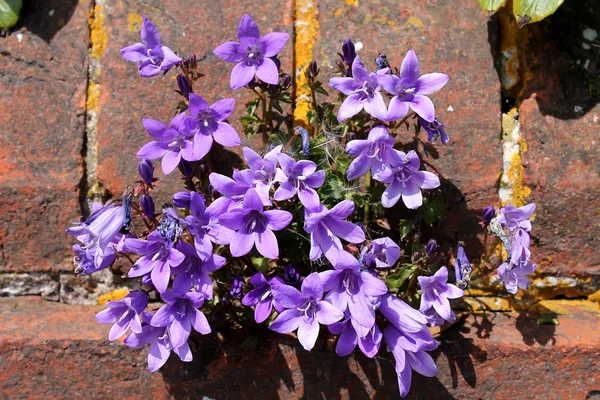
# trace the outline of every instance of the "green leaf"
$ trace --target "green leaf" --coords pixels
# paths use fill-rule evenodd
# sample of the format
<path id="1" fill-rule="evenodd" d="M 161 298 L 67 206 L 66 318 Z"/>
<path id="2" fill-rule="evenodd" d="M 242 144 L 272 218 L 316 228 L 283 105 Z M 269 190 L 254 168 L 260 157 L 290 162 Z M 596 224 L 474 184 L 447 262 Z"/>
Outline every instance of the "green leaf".
<path id="1" fill-rule="evenodd" d="M 399 226 L 400 236 L 401 240 L 404 240 L 409 235 L 412 230 L 413 226 L 412 221 L 408 220 L 400 220 Z"/>
<path id="2" fill-rule="evenodd" d="M 520 27 L 521 26 L 531 22 L 537 22 L 554 13 L 565 0 L 514 0 L 513 5 L 513 13 Z"/>
<path id="3" fill-rule="evenodd" d="M 315 88 L 315 90 L 316 92 L 327 96 L 328 94 L 328 92 L 321 86 L 319 86 Z"/>
<path id="4" fill-rule="evenodd" d="M 539 317 L 537 320 L 537 324 L 540 325 L 545 325 L 543 324 L 550 325 L 559 325 L 559 321 L 557 316 L 552 314 L 551 315 L 547 315 Z"/>
<path id="5" fill-rule="evenodd" d="M 413 274 L 417 267 L 416 265 L 410 264 L 403 268 L 402 268 L 397 272 L 391 275 L 390 274 L 386 280 L 387 286 L 391 289 L 399 289 L 406 280 Z"/>
<path id="6" fill-rule="evenodd" d="M 252 264 L 253 264 L 256 269 L 260 272 L 266 272 L 269 270 L 268 259 L 263 257 L 251 257 Z"/>
<path id="7" fill-rule="evenodd" d="M 446 212 L 445 205 L 442 199 L 438 198 L 434 198 L 434 199 L 426 202 L 419 208 L 418 213 L 422 216 L 424 221 L 430 226 L 434 224 L 439 218 L 445 216 Z"/>
<path id="8" fill-rule="evenodd" d="M 14 26 L 17 22 L 19 18 L 19 14 L 22 6 L 22 0 L 0 0 L 0 28 L 8 29 Z"/>
<path id="9" fill-rule="evenodd" d="M 478 0 L 482 8 L 487 11 L 494 12 L 498 10 L 506 1 L 507 0 Z"/>

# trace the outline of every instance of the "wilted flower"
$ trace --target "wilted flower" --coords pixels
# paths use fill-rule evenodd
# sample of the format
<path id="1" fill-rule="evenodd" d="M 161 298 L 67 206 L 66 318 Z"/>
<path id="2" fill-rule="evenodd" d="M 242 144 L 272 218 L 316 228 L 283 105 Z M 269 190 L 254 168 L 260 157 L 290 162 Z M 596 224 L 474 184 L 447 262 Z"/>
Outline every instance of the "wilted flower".
<path id="1" fill-rule="evenodd" d="M 536 208 L 536 204 L 532 203 L 518 208 L 509 203 L 507 205 L 499 210 L 498 221 L 500 224 L 507 228 L 512 232 L 516 229 L 520 228 L 525 229 L 528 233 L 532 228 L 530 219 Z"/>
<path id="2" fill-rule="evenodd" d="M 457 256 L 454 262 L 455 274 L 457 285 L 459 288 L 463 289 L 467 287 L 470 281 L 470 276 L 472 269 L 471 264 L 468 259 L 464 250 L 463 246 L 459 243 L 457 252 Z"/>
<path id="3" fill-rule="evenodd" d="M 445 131 L 445 125 L 441 123 L 435 118 L 433 121 L 429 122 L 420 116 L 419 115 L 418 120 L 419 125 L 428 133 L 428 141 L 432 143 L 439 137 L 444 145 L 449 144 L 449 138 Z"/>

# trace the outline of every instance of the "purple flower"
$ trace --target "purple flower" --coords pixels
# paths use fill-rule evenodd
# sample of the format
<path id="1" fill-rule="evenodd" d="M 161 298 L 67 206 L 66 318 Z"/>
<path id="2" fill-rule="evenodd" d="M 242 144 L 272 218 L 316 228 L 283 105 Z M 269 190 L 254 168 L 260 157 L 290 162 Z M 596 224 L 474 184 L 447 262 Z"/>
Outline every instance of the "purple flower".
<path id="1" fill-rule="evenodd" d="M 225 258 L 216 254 L 209 254 L 200 256 L 194 247 L 182 241 L 175 246 L 180 252 L 184 254 L 185 258 L 175 270 L 176 276 L 173 282 L 173 290 L 177 291 L 186 292 L 193 288 L 197 292 L 202 294 L 207 301 L 213 298 L 213 284 L 208 272 L 213 272 L 221 268 L 226 262 Z"/>
<path id="2" fill-rule="evenodd" d="M 512 232 L 516 229 L 521 228 L 529 232 L 532 228 L 530 219 L 535 210 L 536 206 L 534 203 L 517 208 L 509 203 L 507 205 L 499 210 L 498 221 L 500 224 L 507 228 Z"/>
<path id="3" fill-rule="evenodd" d="M 284 309 L 270 326 L 270 329 L 280 333 L 289 333 L 298 330 L 297 335 L 298 339 L 305 350 L 309 351 L 313 348 L 319 333 L 320 324 L 329 325 L 342 319 L 345 315 L 330 303 L 322 300 L 323 294 L 323 286 L 318 273 L 314 272 L 304 279 L 300 291 L 289 285 L 276 285 L 271 288 L 275 301 Z"/>
<path id="4" fill-rule="evenodd" d="M 284 278 L 287 284 L 294 286 L 298 284 L 303 278 L 297 271 L 292 264 L 287 264 L 289 265 L 284 266 Z"/>
<path id="5" fill-rule="evenodd" d="M 486 206 L 483 211 L 483 216 L 482 216 L 480 224 L 484 227 L 488 226 L 492 220 L 492 219 L 496 217 L 496 211 L 495 207 L 491 206 Z"/>
<path id="6" fill-rule="evenodd" d="M 381 76 L 387 73 L 388 69 L 370 73 L 365 67 L 357 55 L 352 64 L 352 71 L 353 77 L 336 77 L 330 79 L 329 85 L 347 96 L 340 107 L 337 116 L 339 122 L 343 121 L 357 114 L 364 109 L 369 114 L 375 118 L 385 121 L 388 120 L 386 106 L 383 97 L 380 92 L 381 86 L 379 82 Z"/>
<path id="7" fill-rule="evenodd" d="M 388 120 L 393 120 L 402 118 L 408 114 L 409 107 L 427 122 L 432 122 L 435 118 L 435 111 L 433 103 L 427 96 L 436 92 L 442 88 L 448 81 L 448 76 L 444 74 L 438 73 L 425 74 L 420 76 L 420 68 L 418 58 L 413 50 L 409 50 L 402 63 L 400 69 L 400 77 L 395 76 L 390 74 L 384 75 L 380 78 L 381 85 L 393 96 L 389 105 L 388 116 Z"/>
<path id="8" fill-rule="evenodd" d="M 148 185 L 152 185 L 154 181 L 154 167 L 152 161 L 147 159 L 141 159 L 138 164 L 138 170 L 139 174 L 142 179 L 142 181 Z"/>
<path id="9" fill-rule="evenodd" d="M 151 219 L 155 217 L 155 204 L 152 197 L 151 196 L 146 194 L 142 194 L 141 196 L 140 194 L 140 204 L 143 212 L 146 217 Z"/>
<path id="10" fill-rule="evenodd" d="M 518 288 L 527 289 L 530 284 L 529 275 L 534 272 L 537 266 L 531 263 L 530 259 L 531 253 L 529 249 L 530 243 L 530 234 L 523 228 L 519 228 L 515 233 L 511 242 L 511 257 L 509 261 L 502 264 L 496 271 L 504 283 L 508 292 L 512 294 L 517 294 Z"/>
<path id="11" fill-rule="evenodd" d="M 126 61 L 139 62 L 138 68 L 140 76 L 145 77 L 152 77 L 158 75 L 161 70 L 166 72 L 175 65 L 181 62 L 182 58 L 178 57 L 172 50 L 165 46 L 161 46 L 160 37 L 159 32 L 150 20 L 143 16 L 143 20 L 141 32 L 141 38 L 143 43 L 138 43 L 124 48 L 120 50 L 122 56 Z"/>
<path id="12" fill-rule="evenodd" d="M 89 261 L 92 260 L 96 271 L 106 267 L 114 261 L 116 245 L 122 239 L 123 235 L 119 233 L 124 224 L 124 214 L 121 207 L 111 203 L 101 206 L 95 203 L 94 206 L 95 209 L 89 217 L 75 226 L 67 229 L 67 234 L 76 237 L 83 245 L 74 250 L 78 251 L 77 257 L 87 266 L 84 271 L 88 270 L 90 266 Z"/>
<path id="13" fill-rule="evenodd" d="M 205 316 L 199 309 L 205 300 L 203 294 L 196 292 L 176 292 L 170 291 L 161 293 L 161 298 L 166 304 L 161 307 L 152 317 L 150 321 L 151 325 L 157 327 L 166 327 L 173 348 L 177 348 L 183 346 L 187 341 L 191 333 L 192 327 L 198 332 L 202 334 L 207 334 L 212 331 Z"/>
<path id="14" fill-rule="evenodd" d="M 366 267 L 387 268 L 394 266 L 401 254 L 401 249 L 394 241 L 387 237 L 386 237 L 373 240 L 367 252 L 363 255 L 362 262 Z"/>
<path id="15" fill-rule="evenodd" d="M 436 253 L 438 245 L 437 244 L 437 243 L 434 239 L 430 239 L 425 247 L 425 254 L 427 257 L 431 257 Z"/>
<path id="16" fill-rule="evenodd" d="M 192 93 L 192 90 L 190 82 L 186 76 L 182 74 L 179 74 L 176 79 L 180 94 L 184 97 L 188 98 L 190 93 Z"/>
<path id="17" fill-rule="evenodd" d="M 284 281 L 279 277 L 274 276 L 267 280 L 262 273 L 258 272 L 250 278 L 250 282 L 255 288 L 247 293 L 242 300 L 242 304 L 245 306 L 256 306 L 254 316 L 256 323 L 263 323 L 270 315 L 274 306 L 279 313 L 283 310 L 274 300 L 272 293 L 272 286 L 277 285 L 283 285 Z"/>
<path id="18" fill-rule="evenodd" d="M 220 201 L 226 202 L 229 209 L 235 208 L 241 205 L 248 190 L 255 188 L 255 174 L 251 169 L 241 170 L 233 170 L 233 179 L 223 175 L 215 173 L 211 173 L 209 176 L 210 183 L 217 192 L 225 196 L 225 199 Z M 267 192 L 266 196 L 264 191 L 257 191 L 264 206 L 270 206 L 272 205 Z"/>
<path id="19" fill-rule="evenodd" d="M 354 210 L 354 203 L 350 200 L 344 200 L 329 210 L 323 204 L 317 209 L 309 212 L 305 219 L 304 227 L 305 231 L 311 234 L 311 241 L 310 260 L 314 261 L 318 259 L 323 255 L 334 265 L 341 263 L 345 260 L 350 264 L 354 258 L 350 254 L 344 251 L 341 243 L 340 238 L 352 243 L 361 243 L 365 241 L 365 235 L 363 230 L 358 226 L 345 220 Z"/>
<path id="20" fill-rule="evenodd" d="M 432 308 L 445 320 L 450 321 L 453 319 L 453 313 L 450 306 L 449 299 L 454 299 L 462 297 L 465 292 L 452 284 L 447 283 L 448 277 L 447 267 L 443 266 L 432 277 L 420 276 L 417 278 L 422 291 L 420 311 L 424 312 Z"/>
<path id="21" fill-rule="evenodd" d="M 455 274 L 456 281 L 458 287 L 462 289 L 466 288 L 470 280 L 470 276 L 472 269 L 471 264 L 468 259 L 464 250 L 463 246 L 459 243 L 457 252 L 457 256 L 454 262 Z"/>
<path id="22" fill-rule="evenodd" d="M 288 33 L 276 32 L 272 32 L 261 37 L 259 30 L 256 24 L 250 16 L 247 14 L 241 18 L 238 30 L 238 36 L 239 42 L 225 42 L 213 50 L 214 54 L 225 61 L 237 64 L 232 69 L 230 80 L 230 85 L 233 90 L 238 89 L 248 84 L 255 76 L 263 82 L 274 85 L 278 83 L 279 72 L 276 64 L 270 57 L 276 56 L 281 50 L 286 43 L 289 37 Z"/>
<path id="23" fill-rule="evenodd" d="M 98 249 L 96 245 L 88 248 L 84 248 L 78 244 L 71 246 L 75 256 L 73 260 L 76 265 L 75 272 L 80 275 L 88 275 L 97 272 L 110 266 L 116 260 L 117 251 L 112 247 L 106 248 L 102 257 L 98 260 L 99 264 L 96 266 L 96 254 Z"/>
<path id="24" fill-rule="evenodd" d="M 226 212 L 226 204 L 218 201 L 213 202 L 209 207 L 205 207 L 205 201 L 204 196 L 196 192 L 190 192 L 190 214 L 185 218 L 185 222 L 191 234 L 194 238 L 194 245 L 199 254 L 203 256 L 207 256 L 213 252 L 213 248 L 212 243 L 224 245 L 230 244 L 234 232 L 222 225 L 219 221 L 219 217 Z"/>
<path id="25" fill-rule="evenodd" d="M 187 362 L 192 361 L 192 353 L 186 340 L 181 346 L 175 347 L 172 345 L 170 337 L 166 327 L 157 327 L 150 325 L 153 314 L 145 311 L 142 315 L 143 324 L 141 333 L 132 333 L 126 338 L 124 342 L 127 346 L 136 348 L 150 344 L 148 359 L 148 368 L 150 372 L 154 372 L 161 368 L 167 361 L 171 352 L 174 351 L 182 361 Z"/>
<path id="26" fill-rule="evenodd" d="M 439 137 L 444 145 L 448 144 L 450 139 L 449 138 L 445 131 L 445 125 L 441 123 L 435 118 L 433 121 L 429 122 L 420 116 L 419 115 L 418 120 L 419 125 L 428 133 L 428 141 L 432 143 Z"/>
<path id="27" fill-rule="evenodd" d="M 416 209 L 422 205 L 423 199 L 421 189 L 432 189 L 440 186 L 440 182 L 438 176 L 428 171 L 420 171 L 420 160 L 415 150 L 410 150 L 408 154 L 398 151 L 389 169 L 380 170 L 373 178 L 388 185 L 382 196 L 382 205 L 387 208 L 393 207 L 401 198 L 408 209 Z"/>
<path id="28" fill-rule="evenodd" d="M 171 274 L 171 269 L 181 264 L 186 256 L 173 246 L 173 242 L 164 237 L 157 229 L 148 236 L 148 240 L 140 239 L 125 239 L 125 245 L 128 250 L 141 256 L 132 267 L 128 274 L 129 277 L 137 277 L 151 273 L 151 279 L 153 284 L 160 293 L 166 292 Z"/>
<path id="29" fill-rule="evenodd" d="M 317 166 L 314 162 L 306 160 L 301 160 L 297 162 L 286 154 L 278 153 L 277 158 L 281 167 L 277 169 L 275 181 L 280 182 L 280 187 L 274 192 L 274 199 L 278 201 L 288 200 L 297 194 L 300 201 L 305 208 L 310 210 L 317 208 L 320 204 L 319 196 L 314 189 L 322 186 L 325 179 L 325 170 L 316 171 Z"/>
<path id="30" fill-rule="evenodd" d="M 310 136 L 308 131 L 304 128 L 300 126 L 295 126 L 294 131 L 295 135 L 300 135 L 301 137 L 302 145 L 302 149 L 301 154 L 304 156 L 309 156 L 311 155 L 310 146 Z"/>
<path id="31" fill-rule="evenodd" d="M 367 140 L 353 140 L 347 143 L 346 148 L 346 152 L 356 157 L 351 163 L 347 171 L 347 176 L 348 180 L 353 180 L 364 175 L 370 170 L 374 174 L 387 168 L 392 161 L 396 151 L 393 148 L 395 141 L 386 127 L 382 125 L 378 125 L 370 130 Z"/>
<path id="32" fill-rule="evenodd" d="M 124 335 L 128 329 L 135 333 L 141 333 L 142 329 L 140 315 L 145 309 L 148 303 L 148 297 L 145 291 L 136 290 L 131 292 L 121 300 L 115 301 L 111 301 L 106 304 L 106 309 L 96 314 L 96 320 L 100 323 L 106 324 L 110 323 L 114 323 L 109 332 L 109 340 L 112 341 L 117 339 Z"/>
<path id="33" fill-rule="evenodd" d="M 332 324 L 328 327 L 331 333 L 340 335 L 336 347 L 336 354 L 340 356 L 345 356 L 351 353 L 355 348 L 357 344 L 362 352 L 369 358 L 373 358 L 379 350 L 383 336 L 376 323 L 368 330 L 365 335 L 361 337 L 361 332 L 365 329 L 355 321 L 347 311 L 344 320 Z"/>
<path id="34" fill-rule="evenodd" d="M 204 157 L 205 153 L 201 154 L 194 151 L 194 145 L 192 141 L 193 135 L 189 118 L 185 113 L 180 113 L 170 122 L 169 127 L 158 121 L 150 119 L 144 119 L 143 122 L 144 127 L 148 133 L 154 140 L 146 144 L 135 154 L 139 158 L 154 160 L 162 157 L 162 171 L 167 175 L 171 173 L 179 164 L 182 158 L 188 161 L 196 161 Z"/>
<path id="35" fill-rule="evenodd" d="M 231 286 L 229 294 L 232 298 L 239 298 L 242 296 L 244 283 L 245 283 L 243 277 L 240 275 L 236 275 L 233 280 Z"/>
<path id="36" fill-rule="evenodd" d="M 277 158 L 283 146 L 279 145 L 274 148 L 266 154 L 263 158 L 251 149 L 247 147 L 243 147 L 244 158 L 250 170 L 254 172 L 254 184 L 257 190 L 262 193 L 262 197 L 269 198 L 269 192 L 272 186 L 276 174 L 278 162 Z"/>
<path id="37" fill-rule="evenodd" d="M 323 285 L 323 289 L 328 292 L 324 299 L 330 302 L 340 311 L 344 311 L 348 310 L 352 317 L 362 326 L 369 330 L 375 323 L 375 311 L 367 296 L 374 297 L 382 296 L 388 292 L 388 289 L 384 282 L 378 279 L 375 274 L 369 271 L 361 271 L 357 261 L 352 264 L 341 266 L 336 266 L 336 270 L 329 270 L 319 273 L 319 276 Z"/>
<path id="38" fill-rule="evenodd" d="M 223 226 L 236 231 L 231 240 L 230 247 L 231 254 L 235 257 L 243 256 L 249 252 L 255 244 L 259 253 L 267 258 L 273 259 L 279 257 L 279 250 L 277 240 L 273 231 L 277 231 L 286 227 L 292 221 L 292 214 L 286 211 L 280 210 L 274 210 L 264 211 L 264 206 L 258 194 L 255 189 L 249 189 L 244 198 L 242 207 L 233 209 L 226 214 L 220 217 L 220 222 Z"/>
<path id="39" fill-rule="evenodd" d="M 213 140 L 225 147 L 233 147 L 241 144 L 241 140 L 238 134 L 232 126 L 224 121 L 232 114 L 235 104 L 235 100 L 231 98 L 222 99 L 209 106 L 208 102 L 200 96 L 192 93 L 189 97 L 189 111 L 194 120 L 193 126 L 194 140 L 194 155 L 200 159 L 206 155 L 210 150 L 213 144 Z"/>
<path id="40" fill-rule="evenodd" d="M 175 207 L 182 208 L 189 208 L 190 206 L 191 196 L 191 192 L 187 191 L 183 191 L 181 192 L 177 192 L 172 195 L 172 203 Z"/>
<path id="41" fill-rule="evenodd" d="M 344 62 L 349 66 L 353 64 L 354 58 L 355 60 L 356 56 L 355 46 L 351 39 L 345 39 L 342 44 L 342 48 L 343 58 Z"/>

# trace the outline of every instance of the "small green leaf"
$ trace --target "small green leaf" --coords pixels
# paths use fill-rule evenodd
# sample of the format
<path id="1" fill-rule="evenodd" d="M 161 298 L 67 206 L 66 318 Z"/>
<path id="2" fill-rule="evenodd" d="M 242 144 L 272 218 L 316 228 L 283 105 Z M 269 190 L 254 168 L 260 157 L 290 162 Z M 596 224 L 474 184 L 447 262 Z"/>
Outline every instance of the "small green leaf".
<path id="1" fill-rule="evenodd" d="M 559 321 L 557 316 L 555 315 L 544 315 L 546 316 L 542 316 L 537 319 L 537 324 L 540 325 L 554 325 L 558 326 L 559 325 Z"/>
<path id="2" fill-rule="evenodd" d="M 321 86 L 319 86 L 315 88 L 315 90 L 316 92 L 327 96 L 328 94 L 328 92 Z"/>
<path id="3" fill-rule="evenodd" d="M 539 21 L 554 13 L 565 0 L 514 0 L 513 5 L 513 13 L 519 24 L 521 26 L 527 23 Z"/>
<path id="4" fill-rule="evenodd" d="M 498 10 L 506 1 L 507 0 L 478 0 L 482 8 L 487 11 L 494 12 Z"/>
<path id="5" fill-rule="evenodd" d="M 400 237 L 403 241 L 409 235 L 413 227 L 412 222 L 413 221 L 407 220 L 400 220 L 399 226 L 400 236 Z"/>
<path id="6" fill-rule="evenodd" d="M 399 289 L 406 280 L 413 274 L 417 267 L 416 265 L 410 264 L 400 269 L 397 273 L 389 275 L 386 281 L 387 286 L 391 289 Z"/>
<path id="7" fill-rule="evenodd" d="M 269 270 L 268 259 L 263 257 L 251 257 L 252 264 L 253 264 L 256 269 L 260 272 L 266 272 Z"/>
<path id="8" fill-rule="evenodd" d="M 436 222 L 438 218 L 445 216 L 446 212 L 445 205 L 442 199 L 438 198 L 434 198 L 434 199 L 426 202 L 419 208 L 418 212 L 423 218 L 426 223 L 431 226 Z"/>
<path id="9" fill-rule="evenodd" d="M 21 10 L 22 4 L 22 0 L 0 0 L 0 28 L 8 29 L 14 26 L 17 22 L 19 18 L 19 14 Z"/>

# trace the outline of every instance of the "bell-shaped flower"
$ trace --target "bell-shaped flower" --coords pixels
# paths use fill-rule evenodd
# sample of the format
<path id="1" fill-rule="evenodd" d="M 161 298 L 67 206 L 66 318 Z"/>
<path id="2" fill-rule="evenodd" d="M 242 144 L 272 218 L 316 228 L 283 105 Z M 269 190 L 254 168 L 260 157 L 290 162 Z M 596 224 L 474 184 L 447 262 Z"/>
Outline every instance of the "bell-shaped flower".
<path id="1" fill-rule="evenodd" d="M 177 275 L 173 282 L 173 290 L 186 292 L 193 288 L 197 292 L 203 294 L 206 300 L 212 299 L 213 295 L 213 286 L 211 278 L 208 274 L 221 268 L 226 262 L 225 258 L 216 254 L 204 254 L 200 256 L 194 247 L 180 240 L 176 246 L 177 249 L 185 255 L 185 259 L 181 263 L 173 272 Z"/>
<path id="2" fill-rule="evenodd" d="M 280 153 L 283 146 L 279 145 L 274 148 L 265 155 L 264 158 L 248 147 L 243 147 L 243 152 L 244 158 L 250 170 L 253 171 L 253 176 L 255 188 L 263 195 L 260 197 L 268 197 L 276 175 L 278 162 L 277 156 Z"/>
<path id="3" fill-rule="evenodd" d="M 498 222 L 512 232 L 518 228 L 522 228 L 528 232 L 531 231 L 532 227 L 530 219 L 535 210 L 536 206 L 535 202 L 518 208 L 509 203 L 507 205 L 499 210 L 498 218 Z"/>
<path id="4" fill-rule="evenodd" d="M 379 350 L 383 336 L 376 323 L 367 331 L 365 335 L 361 337 L 364 328 L 353 319 L 348 311 L 345 314 L 345 320 L 331 324 L 328 328 L 332 334 L 340 335 L 336 347 L 336 354 L 340 356 L 345 356 L 350 354 L 355 348 L 357 344 L 364 355 L 372 359 Z"/>
<path id="5" fill-rule="evenodd" d="M 422 291 L 420 310 L 423 313 L 433 308 L 444 320 L 452 322 L 455 318 L 450 306 L 449 299 L 455 299 L 463 296 L 465 292 L 454 285 L 447 282 L 448 278 L 448 272 L 446 266 L 442 266 L 433 276 L 418 276 L 418 281 Z"/>
<path id="6" fill-rule="evenodd" d="M 364 266 L 368 267 L 385 268 L 389 268 L 395 265 L 402 253 L 400 248 L 394 241 L 387 237 L 384 237 L 373 240 L 370 247 L 368 249 L 362 256 L 362 262 Z"/>
<path id="7" fill-rule="evenodd" d="M 274 306 L 279 313 L 283 310 L 275 301 L 272 294 L 272 286 L 286 284 L 282 278 L 276 276 L 272 277 L 267 280 L 261 272 L 258 272 L 249 279 L 254 288 L 247 293 L 242 300 L 242 304 L 245 306 L 255 306 L 254 318 L 257 323 L 262 323 L 269 317 Z"/>
<path id="8" fill-rule="evenodd" d="M 281 167 L 277 169 L 275 181 L 280 182 L 280 187 L 274 192 L 274 199 L 278 201 L 288 200 L 297 194 L 300 201 L 305 208 L 309 210 L 315 209 L 321 204 L 318 195 L 314 189 L 322 186 L 325 179 L 325 171 L 321 170 L 317 171 L 317 166 L 314 162 L 306 160 L 301 160 L 297 162 L 291 157 L 285 154 L 279 152 L 277 158 Z"/>
<path id="9" fill-rule="evenodd" d="M 249 190 L 254 189 L 256 184 L 254 172 L 248 168 L 244 170 L 234 170 L 231 178 L 221 174 L 215 173 L 211 173 L 209 176 L 210 183 L 214 189 L 225 197 L 216 200 L 227 204 L 227 209 L 232 209 L 242 205 L 243 200 L 246 194 Z M 258 190 L 257 192 L 264 206 L 271 206 L 272 204 L 268 193 Z"/>
<path id="10" fill-rule="evenodd" d="M 194 244 L 196 249 L 201 256 L 207 256 L 213 253 L 213 248 L 212 243 L 224 245 L 229 244 L 234 232 L 228 229 L 219 222 L 219 218 L 226 210 L 222 202 L 214 202 L 208 207 L 205 206 L 205 201 L 204 196 L 196 192 L 190 192 L 190 214 L 184 219 L 189 231 L 194 239 Z"/>
<path id="11" fill-rule="evenodd" d="M 109 332 L 109 340 L 112 341 L 117 339 L 124 335 L 128 329 L 135 333 L 142 333 L 142 328 L 140 316 L 145 309 L 148 303 L 148 296 L 145 291 L 135 290 L 126 295 L 122 300 L 106 302 L 106 309 L 96 314 L 96 320 L 102 324 L 114 323 Z"/>
<path id="12" fill-rule="evenodd" d="M 347 153 L 356 157 L 349 166 L 347 172 L 347 176 L 348 180 L 354 180 L 364 175 L 370 170 L 373 175 L 389 167 L 395 152 L 393 148 L 395 141 L 386 127 L 382 125 L 378 125 L 371 129 L 366 140 L 353 140 L 347 143 L 346 148 Z"/>

